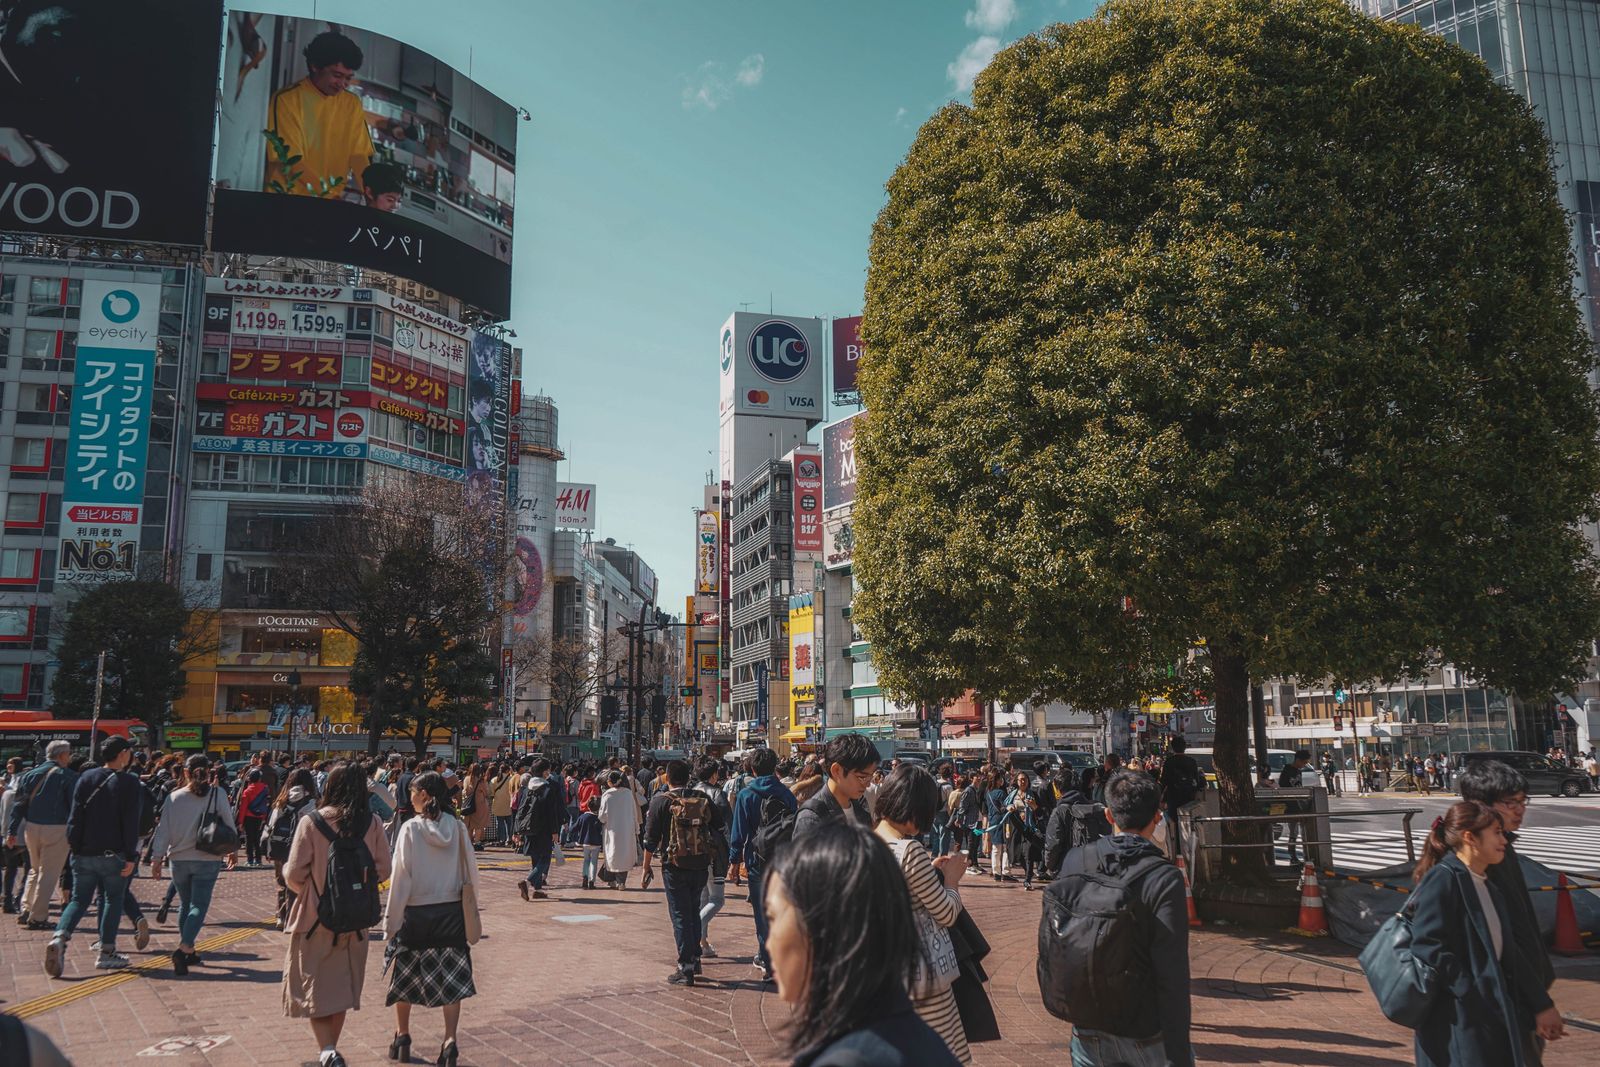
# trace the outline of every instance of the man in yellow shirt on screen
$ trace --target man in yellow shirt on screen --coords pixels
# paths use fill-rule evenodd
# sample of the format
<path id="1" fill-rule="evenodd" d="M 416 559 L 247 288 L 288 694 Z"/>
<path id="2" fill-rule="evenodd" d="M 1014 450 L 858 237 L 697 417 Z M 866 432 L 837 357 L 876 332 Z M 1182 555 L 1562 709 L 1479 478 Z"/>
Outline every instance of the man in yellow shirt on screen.
<path id="1" fill-rule="evenodd" d="M 273 95 L 268 116 L 270 131 L 283 141 L 282 153 L 269 142 L 266 176 L 268 190 L 340 200 L 355 174 L 357 182 L 375 153 L 360 98 L 348 89 L 365 57 L 353 40 L 335 31 L 327 31 L 314 38 L 303 51 L 309 70 L 307 77 Z"/>

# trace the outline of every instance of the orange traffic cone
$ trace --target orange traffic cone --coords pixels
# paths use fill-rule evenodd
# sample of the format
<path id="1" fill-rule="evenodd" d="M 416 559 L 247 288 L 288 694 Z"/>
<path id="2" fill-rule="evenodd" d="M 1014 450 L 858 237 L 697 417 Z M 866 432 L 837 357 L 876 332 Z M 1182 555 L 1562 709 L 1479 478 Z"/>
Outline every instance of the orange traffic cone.
<path id="1" fill-rule="evenodd" d="M 1298 925 L 1289 931 L 1307 937 L 1317 937 L 1328 936 L 1330 932 L 1320 888 L 1316 872 L 1311 862 L 1307 861 L 1304 865 L 1300 886 L 1302 894 L 1299 912 Z"/>
<path id="2" fill-rule="evenodd" d="M 1583 955 L 1587 952 L 1580 935 L 1574 907 L 1566 874 L 1561 872 L 1558 879 L 1556 917 L 1553 951 L 1564 956 L 1574 956 Z"/>
<path id="3" fill-rule="evenodd" d="M 1184 879 L 1186 903 L 1188 916 L 1188 925 L 1192 928 L 1197 928 L 1203 925 L 1197 913 L 1196 905 L 1193 896 L 1190 881 L 1183 856 L 1180 854 L 1177 859 L 1177 866 L 1182 873 Z"/>

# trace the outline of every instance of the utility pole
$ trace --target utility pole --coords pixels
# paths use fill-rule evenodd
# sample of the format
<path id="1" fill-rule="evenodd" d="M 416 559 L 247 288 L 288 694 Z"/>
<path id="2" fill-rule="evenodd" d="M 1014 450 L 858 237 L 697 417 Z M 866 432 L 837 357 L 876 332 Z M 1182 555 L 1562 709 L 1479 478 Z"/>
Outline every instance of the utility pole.
<path id="1" fill-rule="evenodd" d="M 994 766 L 997 760 L 995 729 L 995 702 L 985 700 L 983 706 L 986 720 L 987 736 L 987 757 L 990 765 Z"/>
<path id="2" fill-rule="evenodd" d="M 643 603 L 641 607 L 637 627 L 629 629 L 629 741 L 630 763 L 637 770 L 639 763 L 639 714 L 638 701 L 640 688 L 638 674 L 642 650 L 639 646 L 643 640 L 649 603 Z"/>
<path id="3" fill-rule="evenodd" d="M 106 654 L 105 649 L 98 652 L 91 726 L 90 761 L 97 761 L 98 743 L 98 726 L 101 710 Z"/>

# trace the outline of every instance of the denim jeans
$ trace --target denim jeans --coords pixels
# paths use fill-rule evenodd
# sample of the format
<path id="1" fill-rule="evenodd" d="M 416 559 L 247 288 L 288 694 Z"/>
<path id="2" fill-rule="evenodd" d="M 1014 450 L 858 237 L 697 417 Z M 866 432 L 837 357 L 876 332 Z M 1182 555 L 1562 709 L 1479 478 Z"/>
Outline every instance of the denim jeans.
<path id="1" fill-rule="evenodd" d="M 709 870 L 686 870 L 662 863 L 662 880 L 677 947 L 677 963 L 680 970 L 689 971 L 699 962 L 701 937 L 700 898 L 709 876 Z"/>
<path id="2" fill-rule="evenodd" d="M 1164 1067 L 1168 1062 L 1161 1033 L 1147 1038 L 1132 1038 L 1074 1027 L 1070 1046 L 1072 1067 Z M 1191 1052 L 1188 1061 L 1190 1065 L 1194 1063 Z"/>
<path id="3" fill-rule="evenodd" d="M 205 860 L 174 860 L 171 865 L 174 884 L 178 890 L 180 902 L 179 922 L 180 944 L 192 947 L 205 919 L 222 865 L 221 861 Z"/>
<path id="4" fill-rule="evenodd" d="M 584 845 L 583 850 L 583 863 L 581 877 L 586 884 L 595 881 L 600 864 L 601 846 L 591 845 Z"/>
<path id="5" fill-rule="evenodd" d="M 753 909 L 755 929 L 758 946 L 756 960 L 763 968 L 770 970 L 771 966 L 767 948 L 768 928 L 767 917 L 764 908 L 764 872 L 751 869 L 747 871 L 748 897 Z"/>
<path id="6" fill-rule="evenodd" d="M 936 856 L 944 855 L 949 850 L 950 836 L 950 821 L 948 815 L 941 810 L 934 817 L 930 831 L 932 839 L 930 850 Z"/>
<path id="7" fill-rule="evenodd" d="M 126 862 L 118 855 L 93 856 L 73 854 L 70 860 L 73 877 L 72 897 L 60 916 L 56 930 L 56 937 L 69 938 L 75 932 L 78 922 L 91 906 L 97 890 L 105 896 L 99 919 L 99 933 L 102 954 L 113 951 L 123 911 L 123 901 L 127 880 L 121 872 Z"/>
<path id="8" fill-rule="evenodd" d="M 709 924 L 725 903 L 725 876 L 719 877 L 712 872 L 700 896 L 700 906 L 701 940 L 709 940 Z"/>
<path id="9" fill-rule="evenodd" d="M 542 889 L 546 882 L 551 861 L 552 849 L 552 840 L 549 834 L 537 834 L 524 845 L 530 861 L 530 872 L 526 880 L 530 886 L 536 889 Z"/>
<path id="10" fill-rule="evenodd" d="M 510 845 L 512 834 L 512 821 L 510 815 L 495 817 L 497 828 L 497 842 L 503 845 Z"/>

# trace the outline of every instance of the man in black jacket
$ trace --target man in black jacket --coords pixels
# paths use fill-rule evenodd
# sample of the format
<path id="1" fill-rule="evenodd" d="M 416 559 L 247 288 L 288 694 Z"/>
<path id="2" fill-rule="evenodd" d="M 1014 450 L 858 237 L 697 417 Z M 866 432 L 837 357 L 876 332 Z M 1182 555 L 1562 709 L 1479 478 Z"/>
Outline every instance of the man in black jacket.
<path id="1" fill-rule="evenodd" d="M 1070 1060 L 1076 1065 L 1160 1064 L 1164 1067 L 1193 1067 L 1194 1055 L 1191 1043 L 1187 914 L 1183 876 L 1150 840 L 1160 820 L 1160 790 L 1154 778 L 1141 772 L 1119 771 L 1109 777 L 1104 790 L 1113 834 L 1068 853 L 1058 880 L 1047 890 L 1040 932 L 1039 972 L 1045 1007 L 1056 1015 L 1074 1021 Z M 1120 934 L 1103 926 L 1104 909 L 1089 898 L 1106 892 L 1107 885 L 1117 887 L 1134 919 L 1131 930 Z M 1133 960 L 1132 968 L 1101 956 L 1108 953 L 1118 960 Z"/>
<path id="2" fill-rule="evenodd" d="M 1179 809 L 1195 800 L 1206 787 L 1206 780 L 1195 759 L 1186 754 L 1187 742 L 1181 735 L 1172 739 L 1163 763 L 1160 780 L 1163 807 L 1168 823 L 1168 836 L 1173 858 L 1183 855 L 1180 834 Z"/>
<path id="3" fill-rule="evenodd" d="M 1513 932 L 1506 940 L 1523 948 L 1545 991 L 1552 986 L 1555 976 L 1548 950 L 1532 906 L 1532 900 L 1514 845 L 1515 833 L 1523 823 L 1528 802 L 1526 780 L 1517 770 L 1500 761 L 1480 760 L 1470 762 L 1459 778 L 1461 798 L 1489 805 L 1500 815 L 1506 835 L 1507 845 L 1504 860 L 1487 869 L 1487 880 L 1499 889 L 1512 920 Z"/>
<path id="4" fill-rule="evenodd" d="M 62 912 L 55 933 L 46 948 L 45 971 L 52 979 L 61 976 L 66 947 L 81 917 L 92 905 L 97 889 L 103 893 L 99 920 L 100 951 L 96 969 L 119 969 L 129 966 L 129 959 L 114 950 L 128 880 L 137 865 L 139 817 L 144 798 L 143 789 L 137 778 L 125 770 L 132 758 L 128 740 L 113 736 L 100 746 L 101 765 L 80 775 L 75 786 L 67 833 L 73 877 L 72 898 Z"/>
<path id="5" fill-rule="evenodd" d="M 870 741 L 859 733 L 840 734 L 827 741 L 824 750 L 824 764 L 828 777 L 825 787 L 799 807 L 792 838 L 797 841 L 807 833 L 822 825 L 844 821 L 847 807 L 864 828 L 871 829 L 872 819 L 862 799 L 871 783 L 881 758 Z"/>
<path id="6" fill-rule="evenodd" d="M 726 828 L 721 813 L 705 794 L 690 787 L 690 768 L 685 761 L 671 760 L 665 766 L 668 787 L 655 795 L 650 802 L 645 825 L 644 878 L 650 880 L 654 856 L 662 857 L 662 879 L 677 946 L 677 967 L 667 980 L 672 984 L 693 986 L 702 966 L 701 894 L 706 888 L 713 857 L 713 837 Z M 693 828 L 683 823 L 692 815 L 697 819 Z"/>

